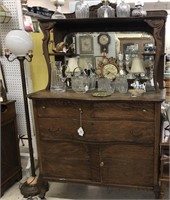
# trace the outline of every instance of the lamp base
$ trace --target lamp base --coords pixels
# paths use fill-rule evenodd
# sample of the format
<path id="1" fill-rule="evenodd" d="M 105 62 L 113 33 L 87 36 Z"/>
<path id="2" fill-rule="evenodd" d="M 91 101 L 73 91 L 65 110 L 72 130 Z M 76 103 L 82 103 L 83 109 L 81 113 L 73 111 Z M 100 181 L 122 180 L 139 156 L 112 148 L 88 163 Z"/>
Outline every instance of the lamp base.
<path id="1" fill-rule="evenodd" d="M 34 177 L 29 177 L 27 181 L 21 185 L 23 186 L 20 187 L 20 191 L 24 198 L 27 198 L 39 195 L 40 200 L 41 199 L 45 199 L 45 195 L 48 190 L 49 190 L 49 186 L 48 182 L 43 180 L 42 178 L 36 176 Z"/>

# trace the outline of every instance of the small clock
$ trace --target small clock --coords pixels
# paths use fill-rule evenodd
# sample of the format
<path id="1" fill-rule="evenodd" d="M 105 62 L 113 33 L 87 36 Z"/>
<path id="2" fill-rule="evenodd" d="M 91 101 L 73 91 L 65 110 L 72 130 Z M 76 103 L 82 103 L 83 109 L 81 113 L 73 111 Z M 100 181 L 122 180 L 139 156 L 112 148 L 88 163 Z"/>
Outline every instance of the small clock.
<path id="1" fill-rule="evenodd" d="M 97 65 L 99 66 L 96 66 L 96 73 L 99 77 L 103 77 L 111 80 L 117 79 L 116 78 L 119 72 L 118 67 L 116 60 L 117 59 L 111 58 L 113 57 L 109 58 L 104 57 L 102 61 Z"/>
<path id="2" fill-rule="evenodd" d="M 114 80 L 116 77 L 118 73 L 118 71 L 117 67 L 113 64 L 108 64 L 104 66 L 103 69 L 103 76 L 108 79 Z"/>
<path id="3" fill-rule="evenodd" d="M 98 42 L 99 44 L 101 49 L 101 53 L 105 52 L 108 53 L 108 46 L 110 43 L 110 37 L 108 33 L 102 33 L 100 34 L 99 34 L 98 38 Z"/>

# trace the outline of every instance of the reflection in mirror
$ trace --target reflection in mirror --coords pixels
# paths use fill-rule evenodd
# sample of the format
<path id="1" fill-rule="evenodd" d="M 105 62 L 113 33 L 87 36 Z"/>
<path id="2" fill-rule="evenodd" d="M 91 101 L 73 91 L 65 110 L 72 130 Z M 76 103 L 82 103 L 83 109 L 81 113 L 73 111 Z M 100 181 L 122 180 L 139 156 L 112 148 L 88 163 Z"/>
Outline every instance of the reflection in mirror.
<path id="1" fill-rule="evenodd" d="M 66 69 L 65 74 L 67 78 L 71 78 L 74 74 L 76 77 L 75 69 L 79 68 L 81 73 L 88 75 L 95 75 L 99 78 L 105 78 L 109 79 L 113 81 L 120 77 L 126 75 L 127 79 L 133 82 L 135 78 L 135 74 L 131 72 L 131 67 L 133 58 L 138 57 L 144 61 L 144 72 L 139 72 L 138 77 L 149 84 L 153 89 L 153 76 L 154 66 L 155 50 L 156 50 L 154 37 L 145 32 L 86 32 L 80 32 L 76 33 L 70 33 L 65 36 L 64 40 L 56 44 L 55 49 L 52 50 L 55 52 L 66 52 L 65 61 L 64 65 Z M 74 65 L 70 65 L 70 64 L 74 57 Z M 139 86 L 139 84 L 136 86 L 135 82 L 135 87 Z"/>
<path id="2" fill-rule="evenodd" d="M 106 56 L 108 58 L 112 57 L 118 59 L 120 66 L 122 63 L 126 66 L 128 72 L 130 66 L 131 60 L 135 55 L 139 55 L 140 57 L 144 59 L 146 68 L 149 66 L 153 65 L 154 57 L 150 54 L 155 52 L 155 42 L 153 36 L 145 32 L 106 32 L 108 33 L 102 32 L 96 32 L 90 33 L 88 32 L 84 33 L 78 32 L 80 33 L 71 33 L 67 35 L 64 39 L 64 41 L 67 45 L 69 53 L 74 53 L 79 55 L 79 63 L 81 68 L 86 68 L 86 66 L 90 64 L 96 68 L 101 60 L 102 56 Z M 145 56 L 144 53 L 149 53 Z"/>

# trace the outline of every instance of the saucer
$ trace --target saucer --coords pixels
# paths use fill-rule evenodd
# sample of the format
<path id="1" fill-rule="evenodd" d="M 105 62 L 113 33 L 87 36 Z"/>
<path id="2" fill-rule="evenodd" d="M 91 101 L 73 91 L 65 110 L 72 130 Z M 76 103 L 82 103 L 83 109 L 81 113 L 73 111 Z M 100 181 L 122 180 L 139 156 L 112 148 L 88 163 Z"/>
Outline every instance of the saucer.
<path id="1" fill-rule="evenodd" d="M 104 97 L 111 96 L 113 94 L 108 92 L 104 92 L 100 91 L 102 92 L 96 92 L 92 94 L 92 96 L 97 97 Z"/>

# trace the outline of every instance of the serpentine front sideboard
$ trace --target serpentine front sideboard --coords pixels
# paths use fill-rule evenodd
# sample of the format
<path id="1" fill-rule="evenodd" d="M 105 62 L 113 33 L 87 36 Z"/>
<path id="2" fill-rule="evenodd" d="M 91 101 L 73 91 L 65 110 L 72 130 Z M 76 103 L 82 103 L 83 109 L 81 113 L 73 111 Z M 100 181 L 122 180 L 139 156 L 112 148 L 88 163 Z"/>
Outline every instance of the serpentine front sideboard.
<path id="1" fill-rule="evenodd" d="M 161 109 L 161 104 L 165 97 L 165 91 L 161 90 L 160 92 L 146 93 L 143 96 L 135 98 L 131 97 L 129 93 L 125 94 L 114 93 L 111 97 L 93 97 L 92 93 L 78 94 L 72 91 L 68 91 L 63 93 L 52 93 L 45 90 L 29 95 L 29 98 L 33 100 L 33 105 L 36 129 L 36 134 L 38 153 L 40 172 L 40 177 L 45 180 L 50 181 L 59 181 L 84 183 L 98 185 L 123 186 L 141 188 L 147 188 L 153 190 L 158 198 L 159 190 L 159 160 L 160 154 L 159 150 L 161 127 L 161 121 L 160 117 Z M 84 136 L 77 132 L 81 126 L 84 131 Z"/>

